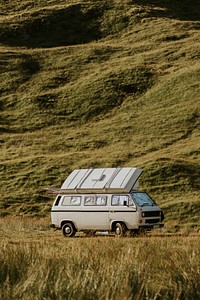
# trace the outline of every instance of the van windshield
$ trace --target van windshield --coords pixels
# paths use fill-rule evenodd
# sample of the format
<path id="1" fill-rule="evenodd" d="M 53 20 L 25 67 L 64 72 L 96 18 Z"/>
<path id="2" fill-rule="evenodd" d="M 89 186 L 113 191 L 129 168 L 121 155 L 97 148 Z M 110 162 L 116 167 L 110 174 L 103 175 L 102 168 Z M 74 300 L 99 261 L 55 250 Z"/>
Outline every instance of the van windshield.
<path id="1" fill-rule="evenodd" d="M 134 199 L 135 204 L 136 204 L 141 207 L 146 206 L 153 206 L 157 204 L 151 199 L 149 195 L 143 192 L 132 192 L 131 194 L 133 201 Z"/>

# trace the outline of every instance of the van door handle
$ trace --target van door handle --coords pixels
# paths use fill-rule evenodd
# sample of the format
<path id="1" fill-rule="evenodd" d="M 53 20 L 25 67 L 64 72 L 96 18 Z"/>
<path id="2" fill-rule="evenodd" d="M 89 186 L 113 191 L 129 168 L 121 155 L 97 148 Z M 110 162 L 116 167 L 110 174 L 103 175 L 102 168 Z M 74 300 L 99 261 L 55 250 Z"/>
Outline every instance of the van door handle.
<path id="1" fill-rule="evenodd" d="M 116 211 L 111 211 L 109 212 L 114 213 Z"/>

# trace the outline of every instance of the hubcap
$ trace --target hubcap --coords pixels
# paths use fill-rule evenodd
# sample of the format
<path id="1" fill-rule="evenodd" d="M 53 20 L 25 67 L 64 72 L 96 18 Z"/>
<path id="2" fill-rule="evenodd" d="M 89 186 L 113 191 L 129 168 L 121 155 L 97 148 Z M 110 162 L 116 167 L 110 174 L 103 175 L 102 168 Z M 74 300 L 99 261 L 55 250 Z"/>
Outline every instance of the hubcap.
<path id="1" fill-rule="evenodd" d="M 66 227 L 65 229 L 65 233 L 68 234 L 72 231 L 71 230 L 70 227 Z"/>
<path id="2" fill-rule="evenodd" d="M 120 228 L 118 226 L 116 229 L 116 234 L 119 235 L 120 233 Z"/>

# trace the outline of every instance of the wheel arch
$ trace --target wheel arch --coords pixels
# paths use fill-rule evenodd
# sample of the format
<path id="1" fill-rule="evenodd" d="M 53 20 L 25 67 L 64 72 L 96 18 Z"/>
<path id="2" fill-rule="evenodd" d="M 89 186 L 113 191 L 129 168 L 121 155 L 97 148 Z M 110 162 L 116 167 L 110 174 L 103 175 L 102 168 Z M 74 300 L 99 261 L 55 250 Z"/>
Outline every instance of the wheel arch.
<path id="1" fill-rule="evenodd" d="M 62 228 L 64 224 L 69 223 L 71 223 L 76 231 L 78 231 L 78 229 L 75 223 L 76 222 L 71 221 L 73 220 L 66 219 L 64 220 L 62 220 L 60 226 L 60 228 Z"/>
<path id="2" fill-rule="evenodd" d="M 117 223 L 121 223 L 125 225 L 126 230 L 129 230 L 125 221 L 121 220 L 114 220 L 111 225 L 111 231 L 115 231 L 115 228 Z"/>

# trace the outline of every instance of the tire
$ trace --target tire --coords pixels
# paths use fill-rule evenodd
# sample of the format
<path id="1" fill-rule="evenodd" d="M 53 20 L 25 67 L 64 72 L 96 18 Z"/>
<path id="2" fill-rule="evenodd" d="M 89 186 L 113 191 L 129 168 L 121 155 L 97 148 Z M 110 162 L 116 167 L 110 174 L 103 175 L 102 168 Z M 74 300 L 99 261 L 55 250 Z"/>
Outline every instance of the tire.
<path id="1" fill-rule="evenodd" d="M 118 237 L 122 237 L 126 235 L 126 227 L 124 223 L 116 223 L 115 228 L 115 236 Z"/>
<path id="2" fill-rule="evenodd" d="M 73 237 L 76 233 L 76 231 L 72 223 L 65 223 L 62 227 L 62 232 L 65 238 L 66 237 Z"/>

